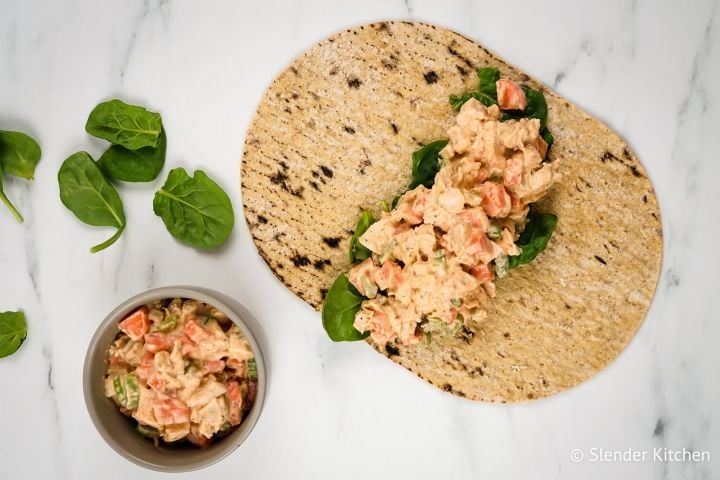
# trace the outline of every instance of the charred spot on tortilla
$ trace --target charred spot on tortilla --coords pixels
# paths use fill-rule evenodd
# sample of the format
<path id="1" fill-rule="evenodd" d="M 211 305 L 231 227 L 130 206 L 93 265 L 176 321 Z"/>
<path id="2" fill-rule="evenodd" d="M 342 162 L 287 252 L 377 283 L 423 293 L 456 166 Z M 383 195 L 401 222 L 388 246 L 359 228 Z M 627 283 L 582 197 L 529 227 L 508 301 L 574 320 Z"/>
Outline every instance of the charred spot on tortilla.
<path id="1" fill-rule="evenodd" d="M 400 352 L 398 348 L 394 345 L 388 342 L 385 346 L 385 350 L 389 356 L 399 356 Z"/>
<path id="2" fill-rule="evenodd" d="M 323 242 L 327 245 L 332 248 L 338 248 L 341 238 L 339 237 L 323 237 Z"/>
<path id="3" fill-rule="evenodd" d="M 326 265 L 331 265 L 331 261 L 328 259 L 320 259 L 313 262 L 313 266 L 316 270 L 323 271 Z"/>
<path id="4" fill-rule="evenodd" d="M 362 82 L 358 77 L 354 76 L 347 79 L 347 84 L 349 88 L 353 89 L 357 89 L 361 86 Z"/>
<path id="5" fill-rule="evenodd" d="M 259 223 L 263 224 L 267 224 L 268 223 L 268 219 L 264 216 L 262 215 L 258 215 L 257 218 Z"/>
<path id="6" fill-rule="evenodd" d="M 295 254 L 294 256 L 290 258 L 290 259 L 295 267 L 299 267 L 306 266 L 310 264 L 310 260 L 307 256 L 303 255 Z"/>
<path id="7" fill-rule="evenodd" d="M 426 72 L 423 76 L 427 84 L 433 84 L 437 82 L 439 77 L 438 76 L 436 72 L 432 70 Z"/>
<path id="8" fill-rule="evenodd" d="M 355 134 L 356 132 L 354 128 L 348 125 L 345 125 L 343 128 L 345 132 L 349 133 L 350 134 Z"/>
<path id="9" fill-rule="evenodd" d="M 320 168 L 322 172 L 326 177 L 331 178 L 333 177 L 333 170 L 328 167 L 321 165 Z"/>

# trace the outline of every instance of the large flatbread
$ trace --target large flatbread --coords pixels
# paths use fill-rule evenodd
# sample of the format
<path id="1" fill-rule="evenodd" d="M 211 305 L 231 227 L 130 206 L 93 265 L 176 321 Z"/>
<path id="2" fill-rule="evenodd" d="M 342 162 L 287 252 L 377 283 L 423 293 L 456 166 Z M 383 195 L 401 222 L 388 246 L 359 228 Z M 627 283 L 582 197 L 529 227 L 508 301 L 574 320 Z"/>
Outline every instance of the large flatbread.
<path id="1" fill-rule="evenodd" d="M 258 251 L 278 279 L 310 305 L 320 310 L 323 298 L 336 276 L 350 267 L 347 255 L 348 242 L 361 209 L 379 211 L 379 203 L 403 191 L 410 179 L 412 152 L 429 141 L 444 137 L 454 116 L 447 97 L 476 87 L 478 67 L 496 66 L 504 76 L 545 92 L 549 107 L 548 124 L 556 139 L 549 157 L 562 157 L 564 177 L 541 203 L 541 209 L 558 214 L 559 224 L 547 250 L 531 264 L 514 270 L 497 283 L 497 296 L 488 317 L 478 328 L 465 330 L 460 338 L 435 339 L 432 344 L 409 347 L 393 344 L 375 349 L 437 387 L 468 399 L 495 402 L 514 402 L 545 397 L 575 386 L 600 371 L 624 349 L 642 323 L 657 285 L 662 253 L 662 230 L 657 201 L 647 174 L 628 145 L 610 129 L 476 43 L 450 30 L 416 22 L 384 22 L 365 25 L 338 33 L 302 54 L 274 80 L 264 95 L 247 134 L 241 176 L 245 215 Z"/>

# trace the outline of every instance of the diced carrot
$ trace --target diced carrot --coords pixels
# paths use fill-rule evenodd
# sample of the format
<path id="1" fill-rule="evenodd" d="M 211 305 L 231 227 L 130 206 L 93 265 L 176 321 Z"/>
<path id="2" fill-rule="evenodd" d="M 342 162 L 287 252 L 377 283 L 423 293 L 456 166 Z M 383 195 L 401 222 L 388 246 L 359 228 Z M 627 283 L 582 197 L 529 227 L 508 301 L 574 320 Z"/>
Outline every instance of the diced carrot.
<path id="1" fill-rule="evenodd" d="M 225 367 L 225 362 L 222 360 L 212 360 L 210 361 L 206 361 L 205 363 L 205 367 L 209 374 L 210 373 L 218 373 L 223 371 Z"/>
<path id="2" fill-rule="evenodd" d="M 479 264 L 472 268 L 470 273 L 477 279 L 480 284 L 481 284 L 494 280 L 494 273 L 487 264 Z"/>
<path id="3" fill-rule="evenodd" d="M 501 79 L 496 82 L 498 105 L 502 110 L 524 110 L 527 106 L 527 99 L 525 94 L 518 84 L 508 79 Z"/>
<path id="4" fill-rule="evenodd" d="M 172 348 L 173 344 L 164 333 L 158 332 L 153 332 L 145 335 L 145 349 L 149 352 L 156 353 L 163 350 L 168 351 Z"/>
<path id="5" fill-rule="evenodd" d="M 194 320 L 190 320 L 185 324 L 184 329 L 185 334 L 195 343 L 199 343 L 204 340 L 210 337 L 210 334 Z"/>
<path id="6" fill-rule="evenodd" d="M 144 334 L 148 332 L 150 327 L 150 323 L 148 315 L 148 308 L 143 306 L 128 316 L 118 324 L 120 330 L 127 334 L 131 339 L 136 341 L 142 338 Z"/>
<path id="7" fill-rule="evenodd" d="M 242 401 L 243 401 L 239 385 L 237 381 L 229 381 L 226 387 L 230 405 L 229 414 L 229 420 L 232 426 L 240 424 L 241 420 Z"/>
<path id="8" fill-rule="evenodd" d="M 163 425 L 175 424 L 188 422 L 190 419 L 190 409 L 182 402 L 178 400 L 169 398 L 163 398 L 155 401 L 153 405 L 153 412 L 158 422 Z"/>

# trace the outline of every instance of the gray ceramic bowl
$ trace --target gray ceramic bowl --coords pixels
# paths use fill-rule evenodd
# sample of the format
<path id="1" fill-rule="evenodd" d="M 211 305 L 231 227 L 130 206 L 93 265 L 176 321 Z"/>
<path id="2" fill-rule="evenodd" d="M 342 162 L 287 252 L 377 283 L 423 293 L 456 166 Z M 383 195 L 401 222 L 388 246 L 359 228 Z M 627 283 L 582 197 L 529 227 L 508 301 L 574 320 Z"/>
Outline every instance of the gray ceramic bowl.
<path id="1" fill-rule="evenodd" d="M 157 471 L 176 472 L 195 470 L 211 465 L 233 452 L 247 437 L 257 421 L 263 406 L 267 380 L 267 373 L 258 342 L 248 326 L 248 321 L 254 324 L 248 312 L 238 305 L 231 309 L 232 301 L 218 293 L 195 287 L 163 287 L 144 292 L 125 301 L 106 317 L 91 340 L 86 356 L 83 374 L 83 387 L 85 400 L 90 417 L 100 435 L 117 453 L 140 466 Z M 104 388 L 104 377 L 107 370 L 107 350 L 119 331 L 117 324 L 123 317 L 137 308 L 152 301 L 175 297 L 195 299 L 210 304 L 225 313 L 241 330 L 248 340 L 256 357 L 258 376 L 258 389 L 255 403 L 241 425 L 232 433 L 204 449 L 190 447 L 154 446 L 152 442 L 141 437 L 132 427 L 132 422 L 122 415 L 112 400 L 105 397 Z"/>

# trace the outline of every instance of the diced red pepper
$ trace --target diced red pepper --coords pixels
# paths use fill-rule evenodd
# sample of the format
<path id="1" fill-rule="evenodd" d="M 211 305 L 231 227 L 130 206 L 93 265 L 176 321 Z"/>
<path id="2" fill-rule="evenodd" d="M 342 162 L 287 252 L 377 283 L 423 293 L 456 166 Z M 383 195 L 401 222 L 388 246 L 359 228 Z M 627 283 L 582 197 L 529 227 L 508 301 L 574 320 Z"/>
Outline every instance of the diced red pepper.
<path id="1" fill-rule="evenodd" d="M 496 82 L 498 104 L 501 110 L 524 110 L 527 106 L 527 99 L 525 93 L 517 83 L 507 79 L 501 79 Z"/>
<path id="2" fill-rule="evenodd" d="M 178 400 L 169 398 L 156 400 L 153 406 L 153 411 L 158 422 L 163 425 L 168 425 L 188 422 L 190 419 L 190 409 L 182 402 Z"/>
<path id="3" fill-rule="evenodd" d="M 481 284 L 494 280 L 494 274 L 492 270 L 488 264 L 479 264 L 472 268 L 470 273 L 477 279 L 480 284 Z"/>
<path id="4" fill-rule="evenodd" d="M 172 348 L 173 344 L 164 333 L 158 332 L 153 332 L 145 335 L 145 349 L 149 352 L 156 353 L 160 351 L 168 351 Z"/>
<path id="5" fill-rule="evenodd" d="M 210 373 L 218 373 L 222 372 L 225 368 L 225 362 L 222 360 L 213 360 L 211 361 L 206 361 L 205 363 L 205 367 L 209 374 Z"/>
<path id="6" fill-rule="evenodd" d="M 229 422 L 233 425 L 237 425 L 241 423 L 242 401 L 242 395 L 238 381 L 229 381 L 226 387 L 230 405 L 229 414 Z"/>
<path id="7" fill-rule="evenodd" d="M 165 381 L 154 376 L 155 377 L 150 378 L 147 382 L 148 385 L 155 390 L 158 391 L 162 392 L 164 390 L 166 383 Z"/>
<path id="8" fill-rule="evenodd" d="M 185 334 L 195 343 L 199 343 L 204 340 L 210 337 L 210 334 L 194 320 L 190 320 L 185 324 L 184 329 Z"/>
<path id="9" fill-rule="evenodd" d="M 236 370 L 241 369 L 244 364 L 244 362 L 234 358 L 228 358 L 227 362 L 226 363 L 229 368 Z"/>
<path id="10" fill-rule="evenodd" d="M 206 448 L 212 443 L 210 439 L 201 434 L 197 433 L 192 431 L 185 437 L 188 441 L 201 448 Z"/>
<path id="11" fill-rule="evenodd" d="M 147 307 L 141 307 L 121 321 L 118 326 L 119 326 L 120 330 L 127 334 L 131 339 L 136 341 L 141 339 L 145 333 L 149 331 L 150 327 L 150 323 L 148 315 L 149 311 Z"/>
<path id="12" fill-rule="evenodd" d="M 148 352 L 143 357 L 140 364 L 136 370 L 136 373 L 138 377 L 144 380 L 148 380 L 152 374 L 153 368 L 154 353 Z"/>

